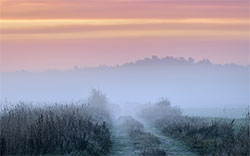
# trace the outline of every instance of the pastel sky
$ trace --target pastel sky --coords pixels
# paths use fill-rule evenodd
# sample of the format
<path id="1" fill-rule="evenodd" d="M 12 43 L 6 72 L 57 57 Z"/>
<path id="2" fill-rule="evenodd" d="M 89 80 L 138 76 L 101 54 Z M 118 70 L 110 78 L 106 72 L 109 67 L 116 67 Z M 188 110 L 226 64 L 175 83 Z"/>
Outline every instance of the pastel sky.
<path id="1" fill-rule="evenodd" d="M 249 0 L 0 0 L 0 71 L 32 70 L 36 71 L 50 69 L 71 69 L 76 65 L 82 67 L 105 65 L 114 65 L 136 60 L 153 55 L 163 56 L 188 57 L 192 57 L 197 60 L 207 58 L 216 63 L 234 63 L 244 65 L 250 64 L 249 51 Z"/>

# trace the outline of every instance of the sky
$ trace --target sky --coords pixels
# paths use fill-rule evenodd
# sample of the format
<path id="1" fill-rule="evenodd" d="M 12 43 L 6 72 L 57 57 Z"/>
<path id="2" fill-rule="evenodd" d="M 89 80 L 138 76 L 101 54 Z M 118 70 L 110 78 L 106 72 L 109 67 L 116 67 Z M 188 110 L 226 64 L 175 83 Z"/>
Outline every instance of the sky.
<path id="1" fill-rule="evenodd" d="M 249 0 L 69 0 L 0 0 L 0 71 L 9 71 L 26 70 L 37 71 L 51 69 L 72 69 L 74 66 L 85 67 L 104 65 L 114 65 L 136 60 L 155 55 L 162 57 L 166 56 L 183 57 L 187 58 L 192 57 L 197 60 L 208 58 L 214 63 L 222 64 L 229 63 L 234 63 L 242 65 L 250 65 L 249 48 Z"/>

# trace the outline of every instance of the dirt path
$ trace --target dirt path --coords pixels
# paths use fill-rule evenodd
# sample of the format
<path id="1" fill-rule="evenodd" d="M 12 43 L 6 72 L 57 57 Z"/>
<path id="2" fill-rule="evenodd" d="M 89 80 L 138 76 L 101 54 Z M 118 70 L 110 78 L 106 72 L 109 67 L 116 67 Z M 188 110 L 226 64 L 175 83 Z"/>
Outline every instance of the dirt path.
<path id="1" fill-rule="evenodd" d="M 112 132 L 112 138 L 113 146 L 109 155 L 107 156 L 138 156 L 135 151 L 133 147 L 133 145 L 130 139 L 130 138 L 126 132 L 121 129 L 123 128 L 118 125 L 114 125 Z"/>
<path id="2" fill-rule="evenodd" d="M 144 124 L 145 130 L 145 131 L 150 133 L 158 138 L 161 142 L 160 146 L 162 147 L 160 148 L 166 149 L 167 153 L 167 155 L 172 156 L 197 156 L 199 155 L 195 153 L 188 147 L 180 141 L 173 139 L 164 135 L 157 129 L 153 127 L 146 124 Z"/>
<path id="3" fill-rule="evenodd" d="M 163 149 L 167 152 L 167 156 L 197 156 L 199 155 L 195 153 L 190 150 L 186 145 L 181 142 L 171 138 L 165 136 L 157 129 L 147 124 L 142 121 L 139 121 L 144 124 L 145 132 L 146 132 L 150 133 L 155 136 L 160 140 L 161 144 L 157 145 L 159 148 Z M 112 133 L 112 137 L 113 145 L 111 152 L 108 156 L 136 156 L 140 155 L 138 154 L 139 152 L 135 149 L 134 148 L 131 139 L 127 133 L 122 130 L 122 129 L 123 128 L 118 125 L 114 125 Z"/>

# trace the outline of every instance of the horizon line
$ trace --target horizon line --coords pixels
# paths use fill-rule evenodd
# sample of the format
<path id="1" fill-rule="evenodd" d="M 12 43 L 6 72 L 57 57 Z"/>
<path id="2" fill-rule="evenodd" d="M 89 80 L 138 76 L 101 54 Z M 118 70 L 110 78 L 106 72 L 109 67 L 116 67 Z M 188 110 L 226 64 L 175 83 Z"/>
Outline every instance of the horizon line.
<path id="1" fill-rule="evenodd" d="M 120 67 L 124 66 L 128 64 L 135 64 L 139 61 L 144 61 L 148 59 L 151 60 L 155 59 L 159 60 L 163 60 L 164 59 L 169 58 L 173 59 L 177 61 L 182 61 L 179 59 L 184 59 L 186 63 L 187 62 L 191 59 L 193 60 L 193 64 L 196 64 L 204 61 L 208 61 L 212 65 L 219 65 L 223 66 L 228 65 L 234 65 L 242 67 L 250 67 L 250 63 L 245 65 L 234 63 L 233 62 L 229 63 L 216 63 L 212 62 L 209 58 L 196 59 L 196 60 L 192 57 L 191 56 L 187 57 L 181 57 L 183 56 L 178 57 L 172 56 L 167 55 L 167 56 L 160 57 L 156 55 L 150 55 L 152 56 L 147 56 L 143 58 L 137 59 L 133 61 L 129 61 L 122 63 L 118 64 L 108 65 L 102 64 L 94 66 L 87 66 L 81 67 L 83 66 L 74 65 L 70 68 L 65 68 L 61 69 L 57 68 L 52 68 L 42 69 L 36 70 L 22 69 L 11 71 L 4 71 L 0 70 L 0 73 L 5 73 L 24 72 L 32 72 L 36 73 L 38 72 L 57 71 L 68 71 L 81 70 L 96 69 L 104 67 L 111 68 Z"/>

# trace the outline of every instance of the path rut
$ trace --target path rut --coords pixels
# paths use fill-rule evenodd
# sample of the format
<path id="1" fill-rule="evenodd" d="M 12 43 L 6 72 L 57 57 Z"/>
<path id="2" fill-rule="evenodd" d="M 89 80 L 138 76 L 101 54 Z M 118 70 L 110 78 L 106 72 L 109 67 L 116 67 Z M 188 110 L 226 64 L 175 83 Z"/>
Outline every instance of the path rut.
<path id="1" fill-rule="evenodd" d="M 152 126 L 147 124 L 143 121 L 139 120 L 144 126 L 145 133 L 146 132 L 150 133 L 155 136 L 160 140 L 161 144 L 158 144 L 159 148 L 163 149 L 167 152 L 167 156 L 197 156 L 199 155 L 194 152 L 186 145 L 180 141 L 177 140 L 166 136 L 162 134 L 159 130 Z M 122 129 L 123 128 L 118 125 L 114 125 L 112 132 L 112 136 L 113 146 L 111 151 L 109 155 L 107 156 L 139 156 L 139 152 L 135 149 L 134 148 L 131 139 L 127 133 L 122 130 Z"/>

